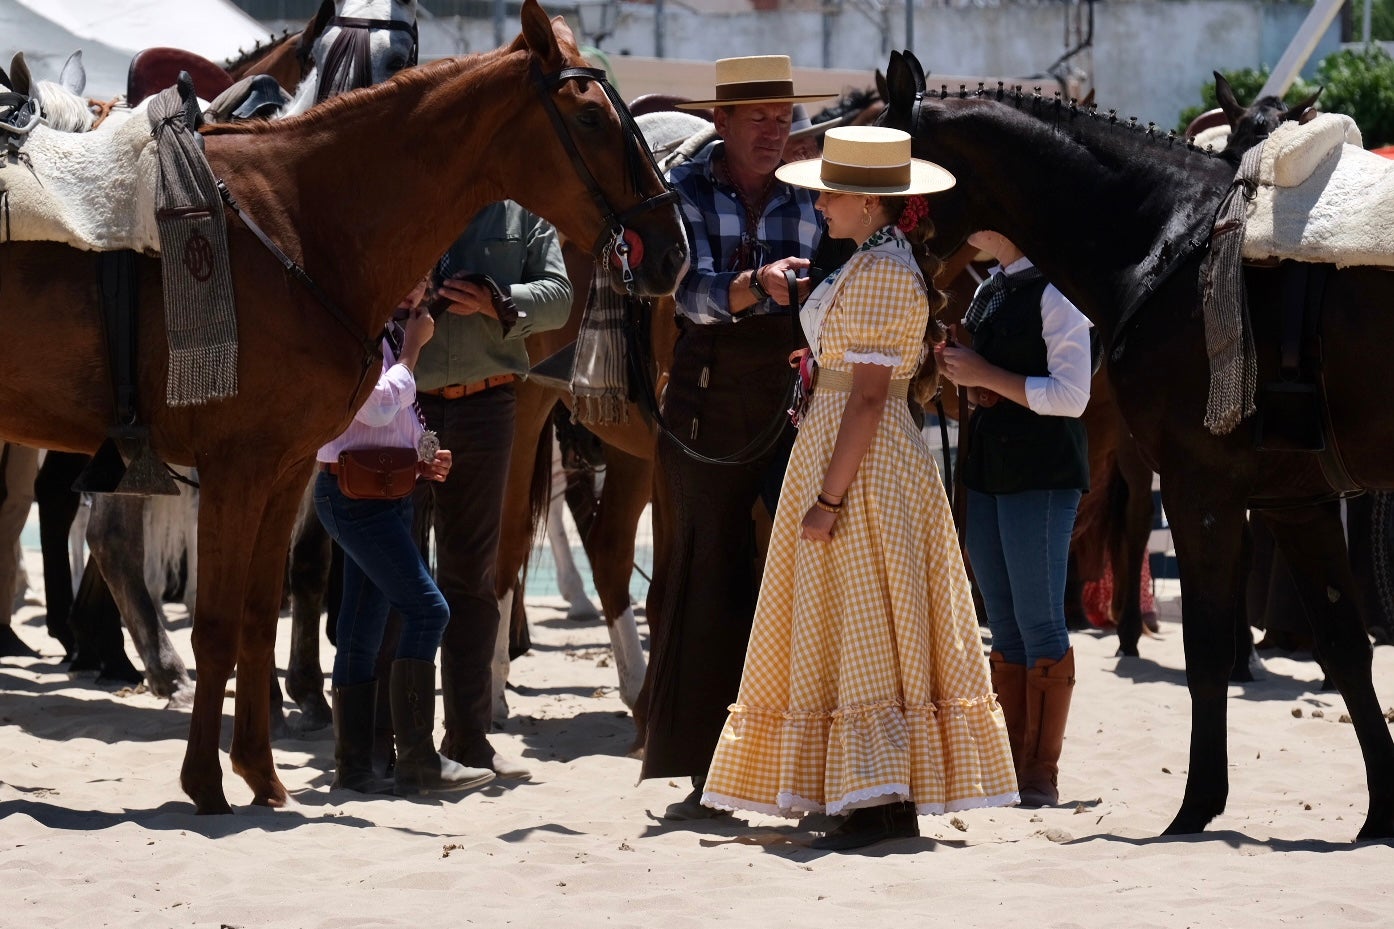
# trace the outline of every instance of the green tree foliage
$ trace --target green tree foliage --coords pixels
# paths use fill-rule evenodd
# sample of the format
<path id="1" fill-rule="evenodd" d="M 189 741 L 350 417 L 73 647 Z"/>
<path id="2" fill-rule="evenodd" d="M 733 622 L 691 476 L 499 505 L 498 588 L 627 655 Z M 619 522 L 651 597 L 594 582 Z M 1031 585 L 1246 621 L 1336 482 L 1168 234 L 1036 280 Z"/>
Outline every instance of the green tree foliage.
<path id="1" fill-rule="evenodd" d="M 1318 87 L 1324 88 L 1317 107 L 1325 112 L 1343 113 L 1352 117 L 1361 130 L 1365 145 L 1371 148 L 1394 143 L 1394 59 L 1378 45 L 1364 49 L 1339 51 L 1322 60 L 1318 66 L 1315 82 L 1308 84 L 1299 79 L 1283 98 L 1290 105 L 1307 97 Z M 1247 103 L 1254 101 L 1269 75 L 1269 68 L 1222 71 L 1234 89 L 1237 100 Z M 1183 131 L 1192 119 L 1217 105 L 1214 83 L 1208 83 L 1201 88 L 1202 104 L 1185 109 L 1180 116 L 1178 131 Z M 1394 31 L 1394 0 L 1381 0 L 1372 11 L 1372 35 L 1379 37 L 1385 29 Z M 1389 19 L 1387 24 L 1381 25 L 1381 12 Z"/>

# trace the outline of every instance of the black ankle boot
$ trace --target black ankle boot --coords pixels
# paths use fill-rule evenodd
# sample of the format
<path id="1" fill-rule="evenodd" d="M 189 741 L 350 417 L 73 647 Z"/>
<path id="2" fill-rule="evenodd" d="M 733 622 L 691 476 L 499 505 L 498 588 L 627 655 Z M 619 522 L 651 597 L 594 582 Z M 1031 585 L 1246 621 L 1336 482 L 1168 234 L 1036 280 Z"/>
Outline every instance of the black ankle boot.
<path id="1" fill-rule="evenodd" d="M 841 851 L 863 848 L 888 839 L 914 837 L 919 835 L 917 814 L 913 803 L 905 801 L 854 810 L 838 827 L 811 842 L 811 847 L 818 850 Z"/>
<path id="2" fill-rule="evenodd" d="M 395 791 L 400 796 L 411 796 L 422 792 L 462 790 L 482 786 L 496 778 L 493 770 L 465 767 L 439 754 L 433 741 L 436 667 L 432 662 L 410 659 L 398 659 L 392 663 L 390 691 L 391 712 L 397 745 L 397 757 L 394 771 Z"/>
<path id="3" fill-rule="evenodd" d="M 393 790 L 393 782 L 377 777 L 373 770 L 372 755 L 378 683 L 374 680 L 358 684 L 333 689 L 332 713 L 335 742 L 336 773 L 333 787 L 369 794 L 390 794 Z"/>

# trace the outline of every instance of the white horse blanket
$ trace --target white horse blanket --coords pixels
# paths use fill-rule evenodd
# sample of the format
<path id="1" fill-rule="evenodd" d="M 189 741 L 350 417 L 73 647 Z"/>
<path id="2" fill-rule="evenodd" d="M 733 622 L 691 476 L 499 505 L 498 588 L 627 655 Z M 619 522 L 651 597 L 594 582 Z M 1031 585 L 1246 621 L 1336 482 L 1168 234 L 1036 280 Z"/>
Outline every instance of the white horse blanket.
<path id="1" fill-rule="evenodd" d="M 158 155 L 144 101 L 135 110 L 117 109 L 94 131 L 83 133 L 59 132 L 42 125 L 33 128 L 16 155 L 0 161 L 0 241 L 16 240 L 61 242 L 81 249 L 101 251 L 131 249 L 151 255 L 159 254 L 159 236 L 155 218 L 158 175 Z"/>
<path id="2" fill-rule="evenodd" d="M 1347 115 L 1322 114 L 1307 124 L 1284 122 L 1264 141 L 1257 171 L 1257 194 L 1246 206 L 1242 257 L 1247 260 L 1281 258 L 1346 266 L 1394 266 L 1394 161 L 1363 150 L 1359 130 Z"/>

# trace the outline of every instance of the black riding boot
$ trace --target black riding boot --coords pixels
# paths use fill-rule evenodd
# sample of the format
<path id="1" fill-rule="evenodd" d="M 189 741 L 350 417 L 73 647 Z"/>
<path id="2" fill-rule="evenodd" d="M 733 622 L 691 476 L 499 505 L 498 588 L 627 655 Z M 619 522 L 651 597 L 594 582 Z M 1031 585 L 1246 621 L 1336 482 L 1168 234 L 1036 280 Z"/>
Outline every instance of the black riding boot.
<path id="1" fill-rule="evenodd" d="M 436 669 L 432 662 L 410 659 L 398 659 L 392 663 L 390 701 L 397 746 L 397 756 L 394 774 L 396 793 L 400 796 L 411 796 L 421 792 L 462 790 L 481 786 L 493 780 L 496 774 L 491 770 L 465 767 L 439 754 L 433 741 Z"/>
<path id="2" fill-rule="evenodd" d="M 372 681 L 333 689 L 332 713 L 335 744 L 336 773 L 333 787 L 369 794 L 389 794 L 393 792 L 393 783 L 374 774 L 372 763 L 373 736 L 375 727 L 377 692 L 377 680 Z"/>
<path id="3" fill-rule="evenodd" d="M 919 836 L 917 812 L 913 802 L 904 801 L 854 810 L 838 827 L 811 842 L 811 847 L 818 850 L 843 851 L 861 848 L 889 839 Z"/>

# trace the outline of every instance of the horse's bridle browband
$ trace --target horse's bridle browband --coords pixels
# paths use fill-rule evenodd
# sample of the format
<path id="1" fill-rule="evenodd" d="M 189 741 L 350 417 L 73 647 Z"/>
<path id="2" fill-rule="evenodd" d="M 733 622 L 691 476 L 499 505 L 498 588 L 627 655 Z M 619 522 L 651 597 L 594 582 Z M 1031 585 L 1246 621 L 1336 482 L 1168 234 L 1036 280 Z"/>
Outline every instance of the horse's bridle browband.
<path id="1" fill-rule="evenodd" d="M 664 193 L 649 198 L 622 212 L 616 211 L 583 159 L 552 98 L 551 91 L 570 80 L 596 81 L 614 107 L 631 148 L 625 153 L 635 191 L 639 193 L 636 166 L 632 161 L 635 150 L 642 153 L 653 173 L 661 180 L 663 176 L 628 108 L 608 80 L 602 69 L 577 66 L 567 67 L 550 74 L 543 74 L 535 61 L 531 65 L 532 79 L 539 89 L 544 106 L 577 174 L 587 187 L 593 199 L 603 214 L 605 226 L 591 249 L 591 254 L 602 260 L 610 250 L 619 265 L 626 289 L 632 291 L 633 275 L 629 261 L 630 247 L 624 236 L 626 222 L 638 214 L 659 208 L 678 199 L 677 192 L 669 188 Z"/>

